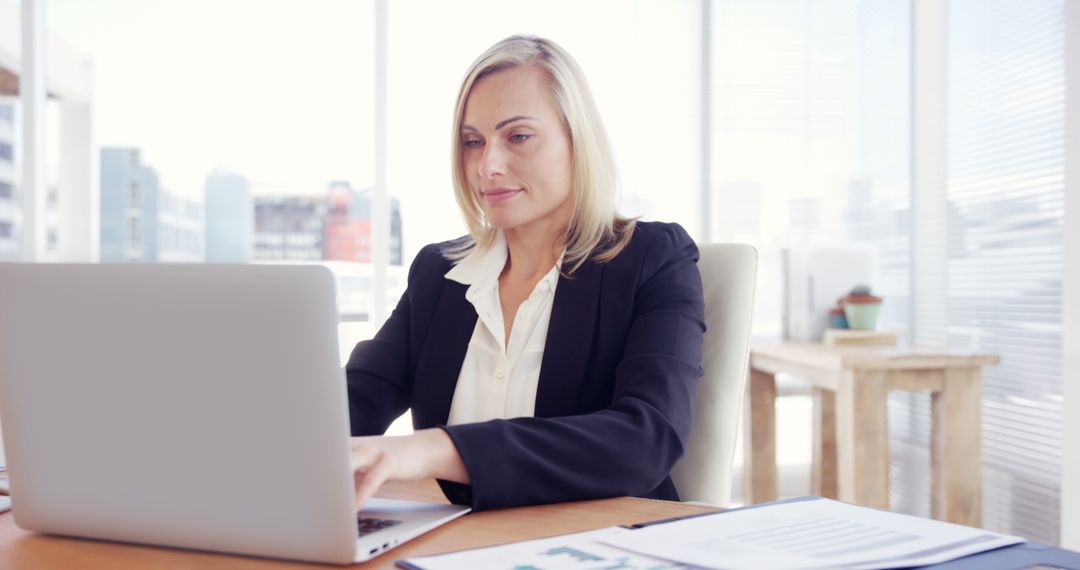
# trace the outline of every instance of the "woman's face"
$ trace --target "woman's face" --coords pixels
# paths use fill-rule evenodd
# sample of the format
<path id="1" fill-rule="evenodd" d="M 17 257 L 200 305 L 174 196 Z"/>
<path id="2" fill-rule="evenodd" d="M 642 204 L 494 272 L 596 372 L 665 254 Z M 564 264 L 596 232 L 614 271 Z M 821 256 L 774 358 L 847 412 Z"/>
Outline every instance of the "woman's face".
<path id="1" fill-rule="evenodd" d="M 573 207 L 572 192 L 573 163 L 569 134 L 563 125 L 545 73 L 537 67 L 525 65 L 498 72 L 475 83 L 466 102 L 461 130 L 464 171 L 471 191 L 475 192 L 491 225 L 507 231 L 534 229 L 557 232 L 569 225 Z"/>

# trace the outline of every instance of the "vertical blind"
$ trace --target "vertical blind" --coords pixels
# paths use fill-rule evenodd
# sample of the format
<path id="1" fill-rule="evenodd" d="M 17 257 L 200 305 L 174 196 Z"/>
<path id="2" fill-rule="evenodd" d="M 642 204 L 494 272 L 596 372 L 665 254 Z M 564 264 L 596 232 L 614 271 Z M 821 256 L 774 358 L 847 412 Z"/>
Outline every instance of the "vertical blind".
<path id="1" fill-rule="evenodd" d="M 950 0 L 947 11 L 946 60 L 945 186 L 926 196 L 916 187 L 913 232 L 917 245 L 912 255 L 915 304 L 912 320 L 915 341 L 1000 354 L 1001 364 L 983 370 L 983 425 L 984 527 L 1056 544 L 1059 534 L 1062 439 L 1062 312 L 1064 164 L 1064 0 Z M 924 474 L 929 465 L 929 398 L 924 395 L 891 397 L 889 412 L 895 454 L 892 468 L 893 504 L 896 509 L 924 516 L 929 514 L 929 483 Z"/>
<path id="2" fill-rule="evenodd" d="M 948 16 L 947 222 L 948 226 L 946 334 L 950 345 L 999 353 L 1003 362 L 983 372 L 984 525 L 991 529 L 1016 533 L 1045 542 L 1057 543 L 1059 531 L 1062 442 L 1062 306 L 1064 186 L 1064 0 L 951 0 Z"/>
<path id="3" fill-rule="evenodd" d="M 947 8 L 945 162 L 945 187 L 914 188 L 912 269 L 914 306 L 912 324 L 914 341 L 1001 354 L 1002 364 L 983 370 L 983 419 L 984 527 L 1051 543 L 1058 542 L 1062 445 L 1062 326 L 1064 123 L 1064 1 L 951 0 Z M 929 452 L 930 401 L 926 394 L 893 394 L 890 399 L 892 505 L 897 510 L 927 517 L 930 511 Z"/>

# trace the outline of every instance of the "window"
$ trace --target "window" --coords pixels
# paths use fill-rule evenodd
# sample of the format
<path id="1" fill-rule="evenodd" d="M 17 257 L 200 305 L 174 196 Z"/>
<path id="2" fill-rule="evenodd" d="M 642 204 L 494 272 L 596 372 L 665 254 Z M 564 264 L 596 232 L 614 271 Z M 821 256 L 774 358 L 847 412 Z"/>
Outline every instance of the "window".
<path id="1" fill-rule="evenodd" d="M 916 342 L 943 342 L 962 349 L 977 349 L 1002 354 L 1003 364 L 984 370 L 984 524 L 989 528 L 1056 544 L 1058 537 L 1062 440 L 1061 332 L 1064 111 L 1064 10 L 1061 0 L 1031 2 L 950 0 L 947 21 L 947 180 L 942 196 L 947 230 L 932 252 L 912 250 L 911 234 L 930 230 L 911 206 L 911 38 L 910 3 L 886 0 L 812 2 L 719 0 L 713 3 L 712 97 L 714 238 L 758 243 L 761 258 L 755 332 L 771 334 L 780 318 L 774 252 L 785 245 L 843 239 L 874 244 L 879 252 L 885 324 L 918 331 Z M 893 507 L 904 512 L 929 515 L 929 400 L 924 396 L 890 397 Z M 912 262 L 929 254 L 942 255 L 943 311 L 913 311 L 912 283 Z"/>
<path id="2" fill-rule="evenodd" d="M 399 198 L 405 265 L 426 244 L 456 238 L 465 232 L 452 192 L 448 165 L 450 140 L 444 128 L 451 121 L 454 98 L 466 69 L 481 52 L 512 33 L 531 33 L 551 38 L 567 49 L 584 69 L 614 148 L 621 190 L 621 208 L 624 213 L 683 223 L 692 236 L 698 232 L 696 200 L 700 193 L 699 109 L 700 8 L 697 2 L 599 0 L 593 1 L 553 0 L 539 4 L 485 0 L 474 1 L 466 11 L 456 4 L 433 0 L 395 0 L 390 3 L 388 35 L 391 71 L 388 86 L 388 185 Z M 603 41 L 597 41 L 597 22 L 603 22 Z M 438 54 L 421 46 L 439 45 Z M 663 113 L 646 112 L 653 109 L 665 109 Z"/>
<path id="3" fill-rule="evenodd" d="M 289 1 L 266 4 L 196 0 L 151 7 L 139 0 L 102 0 L 91 6 L 78 0 L 52 0 L 46 6 L 48 27 L 94 63 L 94 135 L 125 152 L 101 172 L 102 205 L 118 203 L 145 209 L 147 228 L 173 222 L 150 219 L 172 216 L 192 223 L 191 232 L 208 238 L 161 240 L 144 235 L 148 260 L 161 258 L 149 249 L 178 248 L 202 262 L 210 252 L 224 252 L 230 262 L 252 261 L 253 196 L 325 198 L 330 182 L 344 180 L 358 188 L 370 187 L 373 179 L 373 4 L 349 0 Z M 100 227 L 125 227 L 124 208 L 104 209 Z M 110 23 L 121 17 L 130 24 L 114 30 Z M 198 86 L 217 85 L 226 88 L 209 90 Z M 175 70 L 184 69 L 184 80 L 180 81 Z"/>
<path id="4" fill-rule="evenodd" d="M 947 231 L 946 308 L 944 336 L 952 347 L 980 349 L 1001 354 L 1002 363 L 983 372 L 984 481 L 987 498 L 1008 496 L 1010 501 L 987 500 L 984 505 L 984 525 L 989 529 L 1014 533 L 1051 544 L 1058 544 L 1063 440 L 1062 334 L 1065 101 L 1065 29 L 1063 0 L 951 0 L 948 15 Z"/>
<path id="5" fill-rule="evenodd" d="M 777 336 L 781 328 L 781 283 L 779 251 L 785 247 L 853 241 L 875 245 L 879 251 L 880 281 L 874 285 L 886 300 L 881 319 L 886 325 L 906 329 L 908 316 L 910 113 L 909 2 L 888 0 L 792 2 L 788 0 L 718 0 L 712 3 L 711 86 L 712 239 L 746 242 L 756 245 L 761 257 L 753 327 L 756 335 Z"/>
<path id="6" fill-rule="evenodd" d="M 141 217 L 135 216 L 129 219 L 128 228 L 128 248 L 131 250 L 141 250 L 143 246 L 142 225 L 143 222 Z"/>

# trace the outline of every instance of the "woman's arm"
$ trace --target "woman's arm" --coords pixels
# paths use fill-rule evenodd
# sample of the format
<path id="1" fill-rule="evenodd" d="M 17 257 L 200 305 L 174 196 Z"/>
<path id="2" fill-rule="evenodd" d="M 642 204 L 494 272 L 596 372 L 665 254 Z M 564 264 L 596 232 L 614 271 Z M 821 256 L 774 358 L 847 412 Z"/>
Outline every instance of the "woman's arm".
<path id="1" fill-rule="evenodd" d="M 428 295 L 427 287 L 442 283 L 442 273 L 447 269 L 437 246 L 429 246 L 418 254 L 409 272 L 409 286 L 392 314 L 372 340 L 357 343 L 346 366 L 351 430 L 353 437 L 350 441 L 351 462 L 354 473 L 358 509 L 389 479 L 413 480 L 431 477 L 468 484 L 469 478 L 457 450 L 445 432 L 439 429 L 421 430 L 406 436 L 382 436 L 389 424 L 408 408 L 412 387 L 411 342 L 417 342 L 411 323 L 414 310 L 423 310 L 423 303 L 414 304 L 414 295 Z"/>
<path id="2" fill-rule="evenodd" d="M 433 477 L 439 479 L 468 485 L 470 479 L 457 449 L 445 431 L 434 427 L 404 436 L 352 437 L 351 442 L 351 459 L 356 486 L 356 497 L 358 509 L 372 496 L 385 481 L 392 479 L 415 480 Z"/>
<path id="3" fill-rule="evenodd" d="M 389 318 L 373 339 L 360 342 L 354 347 L 346 367 L 346 378 L 348 395 L 351 435 L 356 436 L 378 435 L 384 433 L 388 426 L 407 409 L 411 382 L 408 366 L 410 305 L 408 292 L 406 292 Z"/>
<path id="4" fill-rule="evenodd" d="M 429 298 L 436 298 L 443 281 L 442 275 L 448 268 L 448 264 L 443 257 L 438 244 L 426 246 L 419 252 L 410 267 L 406 290 L 391 315 L 372 339 L 360 342 L 354 347 L 346 367 L 351 432 L 353 436 L 381 435 L 393 421 L 409 408 L 413 382 L 413 365 L 410 358 L 423 338 L 414 338 L 417 333 L 413 329 L 414 313 L 428 310 Z"/>

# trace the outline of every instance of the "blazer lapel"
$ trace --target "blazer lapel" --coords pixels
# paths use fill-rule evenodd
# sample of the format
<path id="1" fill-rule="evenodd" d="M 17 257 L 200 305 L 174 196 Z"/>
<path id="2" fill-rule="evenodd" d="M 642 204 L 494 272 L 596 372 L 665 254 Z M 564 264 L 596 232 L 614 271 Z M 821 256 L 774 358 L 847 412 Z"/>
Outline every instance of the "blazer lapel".
<path id="1" fill-rule="evenodd" d="M 444 285 L 416 368 L 413 394 L 415 420 L 414 424 L 419 427 L 430 427 L 446 424 L 461 367 L 477 320 L 477 315 L 473 306 L 465 297 L 467 286 L 448 279 Z"/>
<path id="2" fill-rule="evenodd" d="M 589 354 L 595 338 L 594 332 L 599 308 L 599 297 L 602 273 L 600 264 L 587 262 L 570 278 L 560 277 L 553 304 L 538 383 L 535 407 L 535 415 L 539 417 L 553 417 L 572 414 L 586 371 Z"/>

